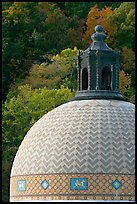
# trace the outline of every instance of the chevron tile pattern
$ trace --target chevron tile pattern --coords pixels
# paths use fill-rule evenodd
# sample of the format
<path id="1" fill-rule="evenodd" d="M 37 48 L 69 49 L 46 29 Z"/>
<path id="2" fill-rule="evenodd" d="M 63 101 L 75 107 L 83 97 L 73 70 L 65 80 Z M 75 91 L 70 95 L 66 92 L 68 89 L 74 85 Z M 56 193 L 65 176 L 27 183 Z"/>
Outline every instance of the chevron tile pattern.
<path id="1" fill-rule="evenodd" d="M 88 101 L 75 101 L 64 104 L 46 114 L 37 122 L 34 125 L 26 135 L 16 155 L 13 165 L 11 176 L 18 175 L 48 173 L 101 173 L 127 173 L 134 174 L 134 158 L 135 142 L 134 138 L 135 132 L 135 124 L 134 105 L 128 102 L 101 100 L 90 100 Z"/>
<path id="2" fill-rule="evenodd" d="M 12 166 L 11 179 L 17 176 L 52 174 L 92 174 L 90 173 L 99 174 L 121 174 L 134 175 L 135 171 L 135 106 L 128 102 L 113 100 L 83 100 L 79 101 L 72 101 L 58 107 L 46 114 L 33 125 L 24 138 L 18 150 Z M 11 193 L 12 195 L 13 186 L 11 181 Z"/>

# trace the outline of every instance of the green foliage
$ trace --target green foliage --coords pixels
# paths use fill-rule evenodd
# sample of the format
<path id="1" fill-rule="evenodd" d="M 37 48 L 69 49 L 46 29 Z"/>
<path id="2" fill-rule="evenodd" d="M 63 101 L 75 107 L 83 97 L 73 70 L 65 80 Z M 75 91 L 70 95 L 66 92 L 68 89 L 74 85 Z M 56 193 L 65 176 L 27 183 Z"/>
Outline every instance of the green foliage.
<path id="1" fill-rule="evenodd" d="M 2 2 L 2 10 L 6 10 L 7 9 L 11 6 L 12 6 L 13 2 Z"/>
<path id="2" fill-rule="evenodd" d="M 50 54 L 54 55 L 64 49 L 68 47 L 72 48 L 75 46 L 79 47 L 84 46 L 84 41 L 82 41 L 82 38 L 84 26 L 84 21 L 76 16 L 68 17 L 59 9 L 55 3 L 51 2 L 14 2 L 10 4 L 3 3 L 2 20 L 2 24 L 3 46 L 2 50 L 3 68 L 3 76 L 2 80 L 3 86 L 3 98 L 5 99 L 9 86 L 14 82 L 19 79 L 21 81 L 27 75 L 31 65 L 35 62 L 40 63 L 44 61 L 49 62 L 47 55 Z"/>
<path id="3" fill-rule="evenodd" d="M 19 86 L 18 89 L 18 95 L 11 98 L 8 98 L 3 105 L 2 117 L 3 117 L 2 123 L 3 129 L 3 149 L 4 153 L 3 156 L 5 161 L 5 159 L 9 161 L 10 161 L 14 158 L 16 150 L 17 150 L 24 136 L 33 124 L 42 116 L 49 111 L 53 109 L 63 103 L 64 103 L 73 97 L 74 93 L 69 90 L 69 89 L 61 87 L 61 89 L 49 90 L 45 88 L 33 89 L 29 85 L 25 85 L 23 86 Z M 6 151 L 7 149 L 8 147 L 8 152 Z"/>
<path id="4" fill-rule="evenodd" d="M 11 84 L 17 81 L 21 82 L 27 74 L 32 64 L 36 63 L 39 64 L 44 61 L 49 63 L 48 54 L 55 55 L 68 47 L 72 48 L 76 46 L 80 49 L 86 49 L 88 45 L 87 41 L 91 38 L 85 39 L 83 35 L 86 28 L 85 20 L 89 11 L 96 3 L 99 9 L 105 9 L 111 6 L 115 13 L 110 18 L 112 26 L 117 28 L 117 32 L 114 32 L 113 39 L 111 38 L 115 43 L 111 43 L 115 47 L 121 47 L 125 46 L 134 48 L 134 2 L 61 2 L 2 2 L 2 36 L 3 34 L 2 55 L 3 64 L 2 73 L 2 95 L 4 100 Z M 110 36 L 112 28 L 107 27 Z M 94 29 L 94 25 L 89 25 L 90 28 Z M 92 34 L 89 31 L 89 36 Z"/>
<path id="5" fill-rule="evenodd" d="M 17 3 L 19 2 L 15 2 L 11 4 L 8 4 L 7 8 L 5 5 L 7 3 L 3 3 L 2 20 L 2 35 L 3 39 L 2 50 L 2 59 L 3 67 L 2 71 L 3 79 L 2 77 L 3 91 L 3 99 L 6 96 L 9 86 L 16 78 L 20 78 L 24 77 L 27 72 L 29 68 L 28 66 L 23 67 L 25 60 L 25 59 L 31 55 L 28 55 L 28 51 L 32 50 L 32 45 L 30 45 L 29 38 L 31 31 L 32 33 L 33 21 L 34 13 L 36 6 L 37 3 L 32 2 L 30 3 L 26 2 Z"/>
<path id="6" fill-rule="evenodd" d="M 127 73 L 131 75 L 131 84 L 134 88 L 135 86 L 135 53 L 132 49 L 125 47 L 123 47 L 122 52 L 122 64 L 121 68 L 126 72 L 124 73 Z"/>
<path id="7" fill-rule="evenodd" d="M 49 89 L 56 88 L 60 88 L 61 85 L 63 85 L 66 87 L 67 87 L 72 90 L 77 88 L 77 84 L 76 80 L 77 76 L 76 62 L 74 58 L 76 57 L 78 53 L 78 49 L 75 47 L 74 49 L 68 48 L 62 51 L 58 54 L 52 57 L 51 58 L 52 63 L 50 64 L 43 63 L 39 65 L 38 64 L 34 64 L 31 68 L 29 74 L 26 78 L 24 82 L 26 84 L 31 84 L 33 88 L 44 87 L 44 86 L 48 88 Z"/>
<path id="8" fill-rule="evenodd" d="M 132 49 L 125 47 L 123 47 L 122 52 L 122 68 L 125 72 L 130 74 L 134 73 L 135 69 L 135 53 Z"/>
<path id="9" fill-rule="evenodd" d="M 116 2 L 118 3 L 114 2 L 65 2 L 63 6 L 63 10 L 66 15 L 69 16 L 79 16 L 77 17 L 86 19 L 89 12 L 91 8 L 91 7 L 95 6 L 96 3 L 97 5 L 100 9 L 101 9 L 105 7 L 105 6 L 108 7 L 112 7 L 112 9 L 114 9 L 118 7 L 121 3 L 122 2 Z M 62 7 L 62 4 L 61 5 Z"/>
<path id="10" fill-rule="evenodd" d="M 127 46 L 128 48 L 132 48 L 134 51 L 135 43 L 134 41 L 135 37 L 135 2 L 123 2 L 119 7 L 115 9 L 113 15 L 109 16 L 111 24 L 115 26 L 117 28 L 116 31 L 113 36 L 115 40 L 115 47 L 120 48 Z"/>
<path id="11" fill-rule="evenodd" d="M 96 2 L 96 3 L 100 9 L 102 9 L 106 7 L 111 7 L 113 10 L 121 5 L 122 2 Z"/>
<path id="12" fill-rule="evenodd" d="M 126 96 L 129 100 L 130 102 L 135 104 L 135 88 L 134 87 L 130 87 L 126 95 Z"/>
<path id="13" fill-rule="evenodd" d="M 83 24 L 84 24 L 83 20 L 81 20 L 76 16 L 72 17 L 68 17 L 58 8 L 56 8 L 54 4 L 51 5 L 55 7 L 54 8 L 52 11 L 53 12 L 47 12 L 47 16 L 45 20 L 44 21 L 45 31 L 47 32 L 44 32 L 44 42 L 46 46 L 46 51 L 54 54 L 61 51 L 63 49 L 67 48 L 69 44 L 70 49 L 71 48 L 75 46 L 81 46 L 81 42 L 83 31 Z M 40 3 L 39 4 L 40 10 L 42 6 L 42 10 L 46 11 L 48 2 Z"/>
<path id="14" fill-rule="evenodd" d="M 74 91 L 77 87 L 77 75 L 76 62 L 74 58 L 78 53 L 78 49 L 86 49 L 90 41 L 90 36 L 94 31 L 94 25 L 101 23 L 107 31 L 108 41 L 111 47 L 121 49 L 122 53 L 122 69 L 120 73 L 120 88 L 122 92 L 131 102 L 135 103 L 135 55 L 134 51 L 135 21 L 135 6 L 134 2 L 2 2 L 2 91 L 2 96 L 5 101 L 2 105 L 2 138 L 3 142 L 2 144 L 3 152 L 2 157 L 3 161 L 2 170 L 3 174 L 2 181 L 2 200 L 8 202 L 9 192 L 9 182 L 11 165 L 16 152 L 24 136 L 34 123 L 42 116 L 49 111 L 74 97 Z M 86 31 L 86 21 L 90 20 L 87 26 L 88 33 Z M 97 5 L 99 12 L 92 6 Z M 84 39 L 85 34 L 88 36 Z M 92 16 L 90 12 L 92 8 Z"/>
<path id="15" fill-rule="evenodd" d="M 94 6 L 96 2 L 65 2 L 64 7 L 64 13 L 68 16 L 79 16 L 81 18 L 86 18 L 88 13 L 90 9 L 90 7 Z"/>

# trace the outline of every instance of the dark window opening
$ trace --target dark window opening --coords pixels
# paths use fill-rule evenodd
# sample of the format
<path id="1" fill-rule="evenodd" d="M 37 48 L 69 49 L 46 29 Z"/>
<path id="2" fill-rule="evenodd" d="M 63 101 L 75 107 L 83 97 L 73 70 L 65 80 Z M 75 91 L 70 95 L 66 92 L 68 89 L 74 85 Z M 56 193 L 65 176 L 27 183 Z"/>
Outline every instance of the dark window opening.
<path id="1" fill-rule="evenodd" d="M 101 89 L 104 90 L 111 90 L 111 69 L 108 67 L 104 67 L 102 70 L 102 74 L 101 85 Z"/>
<path id="2" fill-rule="evenodd" d="M 88 88 L 88 73 L 87 68 L 84 68 L 82 74 L 82 90 L 87 90 Z"/>

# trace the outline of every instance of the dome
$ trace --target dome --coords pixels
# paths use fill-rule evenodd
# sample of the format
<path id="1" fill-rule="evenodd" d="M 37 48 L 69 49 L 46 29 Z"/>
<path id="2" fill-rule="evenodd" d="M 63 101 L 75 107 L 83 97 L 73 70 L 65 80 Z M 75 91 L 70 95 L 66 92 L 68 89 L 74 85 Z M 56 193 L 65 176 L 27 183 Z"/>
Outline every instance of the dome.
<path id="1" fill-rule="evenodd" d="M 10 186 L 10 201 L 14 202 L 15 201 L 35 200 L 39 201 L 54 200 L 134 200 L 135 192 L 134 186 L 135 156 L 135 117 L 134 113 L 135 109 L 135 105 L 125 101 L 109 99 L 92 99 L 88 100 L 79 100 L 71 101 L 60 106 L 47 113 L 35 123 L 25 136 L 17 152 L 12 166 Z"/>
<path id="2" fill-rule="evenodd" d="M 98 25 L 95 28 L 96 33 L 92 35 L 93 41 L 92 45 L 86 51 L 80 51 L 77 58 L 78 84 L 78 88 L 75 96 L 71 101 L 53 109 L 36 122 L 24 138 L 16 154 L 11 171 L 10 188 L 10 201 L 38 201 L 43 202 L 51 200 L 65 200 L 69 201 L 73 200 L 96 201 L 126 201 L 135 200 L 135 188 L 134 184 L 135 180 L 135 106 L 129 102 L 122 95 L 119 88 L 120 52 L 108 48 L 104 41 L 105 37 L 102 26 Z"/>

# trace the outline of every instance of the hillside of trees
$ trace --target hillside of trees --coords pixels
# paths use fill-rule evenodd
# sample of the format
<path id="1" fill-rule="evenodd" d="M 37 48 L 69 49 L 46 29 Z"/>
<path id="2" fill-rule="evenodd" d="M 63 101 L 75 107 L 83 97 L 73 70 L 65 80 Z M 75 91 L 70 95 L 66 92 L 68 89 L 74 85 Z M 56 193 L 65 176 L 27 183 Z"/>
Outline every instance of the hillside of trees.
<path id="1" fill-rule="evenodd" d="M 120 89 L 122 93 L 130 102 L 135 103 L 135 15 L 135 2 L 3 2 L 2 5 L 2 175 L 2 202 L 9 202 L 9 182 L 12 163 L 19 146 L 25 135 L 35 122 L 46 113 L 56 107 L 68 101 L 73 98 L 77 89 L 77 72 L 75 56 L 77 56 L 79 50 L 85 50 L 91 43 L 91 34 L 94 33 L 94 27 L 97 25 L 102 25 L 107 36 L 106 43 L 114 49 L 118 48 L 121 53 Z"/>

